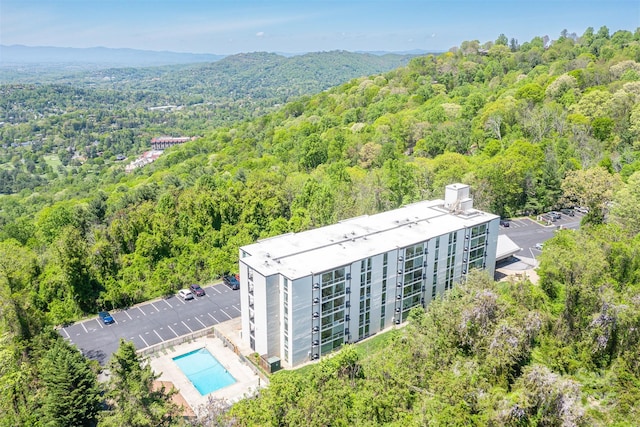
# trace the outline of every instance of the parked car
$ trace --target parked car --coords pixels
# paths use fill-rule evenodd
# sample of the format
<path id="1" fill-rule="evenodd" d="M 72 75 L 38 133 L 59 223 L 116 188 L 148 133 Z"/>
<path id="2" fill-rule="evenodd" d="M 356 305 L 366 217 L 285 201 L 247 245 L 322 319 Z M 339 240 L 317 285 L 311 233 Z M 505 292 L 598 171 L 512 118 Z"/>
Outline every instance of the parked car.
<path id="1" fill-rule="evenodd" d="M 194 296 L 192 292 L 190 290 L 186 289 L 183 289 L 178 292 L 178 296 L 184 300 L 190 300 L 194 298 Z"/>
<path id="2" fill-rule="evenodd" d="M 99 317 L 104 324 L 107 325 L 114 323 L 115 323 L 115 321 L 113 317 L 106 311 L 101 311 L 98 313 Z"/>
<path id="3" fill-rule="evenodd" d="M 575 216 L 574 211 L 573 209 L 569 208 L 564 208 L 560 210 L 561 213 L 572 217 Z"/>
<path id="4" fill-rule="evenodd" d="M 500 222 L 500 226 L 507 227 L 511 226 L 510 225 L 509 220 L 503 219 L 501 219 Z"/>
<path id="5" fill-rule="evenodd" d="M 240 286 L 240 284 L 236 277 L 232 275 L 227 275 L 223 276 L 223 283 L 229 287 L 233 290 L 238 290 Z"/>
<path id="6" fill-rule="evenodd" d="M 574 208 L 575 210 L 576 211 L 580 213 L 587 214 L 589 212 L 589 208 L 579 206 Z"/>
<path id="7" fill-rule="evenodd" d="M 534 246 L 534 248 L 541 251 L 543 248 L 543 243 L 536 243 Z"/>
<path id="8" fill-rule="evenodd" d="M 202 288 L 197 284 L 192 284 L 189 289 L 195 296 L 200 297 L 205 295 L 205 292 L 203 288 Z"/>
<path id="9" fill-rule="evenodd" d="M 550 215 L 551 214 L 543 214 L 542 216 L 541 214 L 541 219 L 550 222 L 555 222 L 556 220 L 556 218 L 555 217 Z"/>
<path id="10" fill-rule="evenodd" d="M 553 211 L 549 212 L 549 216 L 550 215 L 557 220 L 560 219 L 561 219 L 562 216 L 560 212 L 556 211 Z"/>

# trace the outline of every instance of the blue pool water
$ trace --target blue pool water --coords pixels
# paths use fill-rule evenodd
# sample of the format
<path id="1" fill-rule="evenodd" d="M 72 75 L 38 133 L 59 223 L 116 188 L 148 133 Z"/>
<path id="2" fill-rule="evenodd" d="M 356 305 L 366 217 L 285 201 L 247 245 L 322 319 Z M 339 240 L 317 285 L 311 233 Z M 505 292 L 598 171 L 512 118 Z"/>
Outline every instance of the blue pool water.
<path id="1" fill-rule="evenodd" d="M 203 348 L 173 358 L 174 361 L 195 387 L 203 396 L 237 382 L 207 349 Z"/>

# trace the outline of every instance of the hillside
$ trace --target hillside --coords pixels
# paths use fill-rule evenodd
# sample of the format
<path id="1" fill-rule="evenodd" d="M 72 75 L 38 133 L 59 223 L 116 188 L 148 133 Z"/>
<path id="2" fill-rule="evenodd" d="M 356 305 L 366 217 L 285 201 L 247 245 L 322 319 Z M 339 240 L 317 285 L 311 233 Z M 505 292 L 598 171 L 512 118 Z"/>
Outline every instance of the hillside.
<path id="1" fill-rule="evenodd" d="M 119 163 L 64 165 L 50 181 L 0 198 L 0 302 L 3 312 L 3 372 L 0 399 L 7 425 L 27 424 L 38 405 L 42 372 L 34 368 L 53 346 L 41 332 L 104 308 L 117 308 L 173 292 L 189 283 L 206 282 L 236 268 L 238 247 L 264 237 L 306 229 L 440 195 L 445 184 L 462 181 L 471 185 L 475 206 L 507 217 L 578 204 L 590 208 L 581 232 L 563 231 L 543 247 L 539 286 L 524 282 L 497 284 L 482 276 L 459 286 L 425 311 L 416 311 L 407 329 L 394 334 L 385 348 L 366 357 L 350 349 L 306 372 L 277 374 L 266 392 L 231 409 L 235 425 L 427 425 L 632 425 L 639 415 L 640 381 L 639 297 L 640 159 L 640 31 L 610 31 L 604 27 L 575 38 L 562 36 L 548 44 L 541 38 L 509 46 L 503 35 L 494 42 L 467 41 L 444 55 L 412 58 L 406 67 L 355 79 L 317 94 L 301 97 L 252 119 L 219 125 L 196 140 L 168 150 L 154 163 L 127 176 Z M 29 148 L 6 157 L 4 170 L 30 168 L 42 175 L 47 168 Z M 62 114 L 53 121 L 67 139 L 86 137 L 87 125 L 76 117 Z M 0 129 L 19 129 L 28 139 L 43 131 L 25 116 L 23 123 Z M 183 134 L 198 127 L 187 116 L 171 128 Z M 103 138 L 119 135 L 126 120 L 109 122 Z M 151 116 L 139 113 L 138 120 L 147 127 Z M 157 122 L 148 129 L 167 129 Z"/>
<path id="2" fill-rule="evenodd" d="M 274 54 L 256 53 L 231 56 L 215 63 L 146 68 L 118 68 L 76 73 L 46 80 L 42 84 L 20 83 L 0 85 L 0 175 L 0 193 L 14 193 L 50 184 L 70 170 L 69 166 L 81 166 L 74 158 L 84 158 L 84 169 L 101 174 L 104 165 L 117 164 L 117 156 L 137 155 L 149 148 L 149 141 L 154 137 L 163 135 L 186 136 L 201 135 L 217 126 L 262 115 L 290 99 L 319 92 L 359 76 L 374 74 L 395 68 L 409 60 L 410 56 L 392 55 L 379 56 L 336 51 L 302 55 L 288 58 Z"/>

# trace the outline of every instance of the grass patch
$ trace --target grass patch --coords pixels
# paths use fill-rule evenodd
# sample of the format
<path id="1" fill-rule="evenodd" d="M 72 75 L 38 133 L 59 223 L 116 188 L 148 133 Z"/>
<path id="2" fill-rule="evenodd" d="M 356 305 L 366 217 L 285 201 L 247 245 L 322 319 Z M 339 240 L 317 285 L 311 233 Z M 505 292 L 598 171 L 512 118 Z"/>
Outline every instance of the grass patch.
<path id="1" fill-rule="evenodd" d="M 362 359 L 368 357 L 369 355 L 378 353 L 381 349 L 387 346 L 390 341 L 396 334 L 397 330 L 393 329 L 375 335 L 355 345 L 356 350 Z"/>
<path id="2" fill-rule="evenodd" d="M 43 156 L 43 157 L 45 161 L 53 170 L 57 172 L 58 171 L 58 167 L 62 165 L 62 163 L 60 159 L 57 155 L 53 154 L 48 154 Z"/>
<path id="3" fill-rule="evenodd" d="M 377 353 L 382 349 L 387 346 L 391 339 L 397 334 L 398 330 L 392 329 L 375 335 L 363 341 L 354 344 L 354 347 L 360 357 L 361 361 Z M 310 363 L 299 368 L 294 369 L 293 371 L 301 375 L 306 375 L 318 364 L 317 363 Z M 332 353 L 323 357 L 330 357 L 336 353 Z"/>

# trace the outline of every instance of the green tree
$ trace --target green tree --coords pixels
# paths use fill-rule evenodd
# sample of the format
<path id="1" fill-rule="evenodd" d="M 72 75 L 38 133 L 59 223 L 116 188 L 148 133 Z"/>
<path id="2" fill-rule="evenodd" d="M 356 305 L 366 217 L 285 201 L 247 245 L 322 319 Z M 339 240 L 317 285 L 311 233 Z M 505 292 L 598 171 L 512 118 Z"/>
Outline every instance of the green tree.
<path id="1" fill-rule="evenodd" d="M 517 90 L 515 95 L 517 99 L 523 99 L 528 101 L 532 103 L 539 103 L 544 99 L 545 95 L 545 91 L 539 84 L 535 83 L 528 83 Z"/>
<path id="2" fill-rule="evenodd" d="M 615 195 L 613 199 L 613 204 L 610 211 L 612 222 L 617 223 L 632 236 L 640 234 L 640 172 L 635 172 L 628 178 L 627 182 Z"/>
<path id="3" fill-rule="evenodd" d="M 505 47 L 508 43 L 508 38 L 502 33 L 501 33 L 494 43 L 497 45 L 505 45 Z"/>
<path id="4" fill-rule="evenodd" d="M 399 207 L 404 203 L 411 201 L 415 196 L 416 188 L 414 167 L 402 160 L 394 159 L 386 160 L 382 168 L 382 176 L 386 199 L 389 201 L 389 208 L 395 208 Z"/>
<path id="5" fill-rule="evenodd" d="M 621 182 L 619 176 L 610 174 L 607 170 L 601 167 L 590 168 L 592 169 L 569 171 L 566 176 L 561 185 L 563 193 L 563 201 L 566 206 L 584 206 L 589 208 L 589 216 L 585 217 L 589 222 L 598 223 L 602 223 L 607 207 L 607 203 L 611 201 Z"/>
<path id="6" fill-rule="evenodd" d="M 106 387 L 106 397 L 109 408 L 100 416 L 100 425 L 108 427 L 129 426 L 134 427 L 169 426 L 178 425 L 176 418 L 177 407 L 170 400 L 174 390 L 166 391 L 164 387 L 158 388 L 154 386 L 154 382 L 157 378 L 148 363 L 144 363 L 137 354 L 133 343 L 121 339 L 119 348 L 111 357 L 108 366 L 110 377 Z"/>
<path id="7" fill-rule="evenodd" d="M 30 289 L 33 283 L 37 281 L 39 273 L 36 254 L 28 248 L 22 246 L 15 239 L 8 239 L 0 242 L 0 314 L 0 325 L 4 326 L 0 330 L 8 333 L 13 337 L 28 339 L 40 333 L 41 321 L 41 314 L 31 306 L 35 291 Z"/>
<path id="8" fill-rule="evenodd" d="M 35 367 L 30 360 L 24 357 L 24 342 L 16 339 L 0 325 L 0 426 L 7 427 L 34 425 L 37 419 L 34 408 L 38 404 L 30 387 L 33 383 Z"/>
<path id="9" fill-rule="evenodd" d="M 86 241 L 77 229 L 72 226 L 67 226 L 60 231 L 58 236 L 51 247 L 55 261 L 60 267 L 64 275 L 64 279 L 70 291 L 70 295 L 82 311 L 87 312 L 93 311 L 95 307 L 95 301 L 99 292 L 99 285 L 94 279 L 91 273 L 89 252 Z"/>
<path id="10" fill-rule="evenodd" d="M 100 391 L 98 386 L 96 373 L 92 370 L 89 363 L 78 350 L 59 337 L 56 338 L 52 346 L 45 354 L 39 366 L 43 389 L 41 416 L 42 425 L 49 426 L 94 426 L 98 417 L 101 403 Z"/>
<path id="11" fill-rule="evenodd" d="M 615 123 L 611 118 L 607 117 L 597 117 L 592 122 L 593 135 L 602 142 L 606 141 L 610 138 L 615 125 Z"/>
<path id="12" fill-rule="evenodd" d="M 328 145 L 318 134 L 313 134 L 307 137 L 306 137 L 302 145 L 302 149 L 303 153 L 301 159 L 301 164 L 305 169 L 310 170 L 327 161 L 328 157 Z"/>

